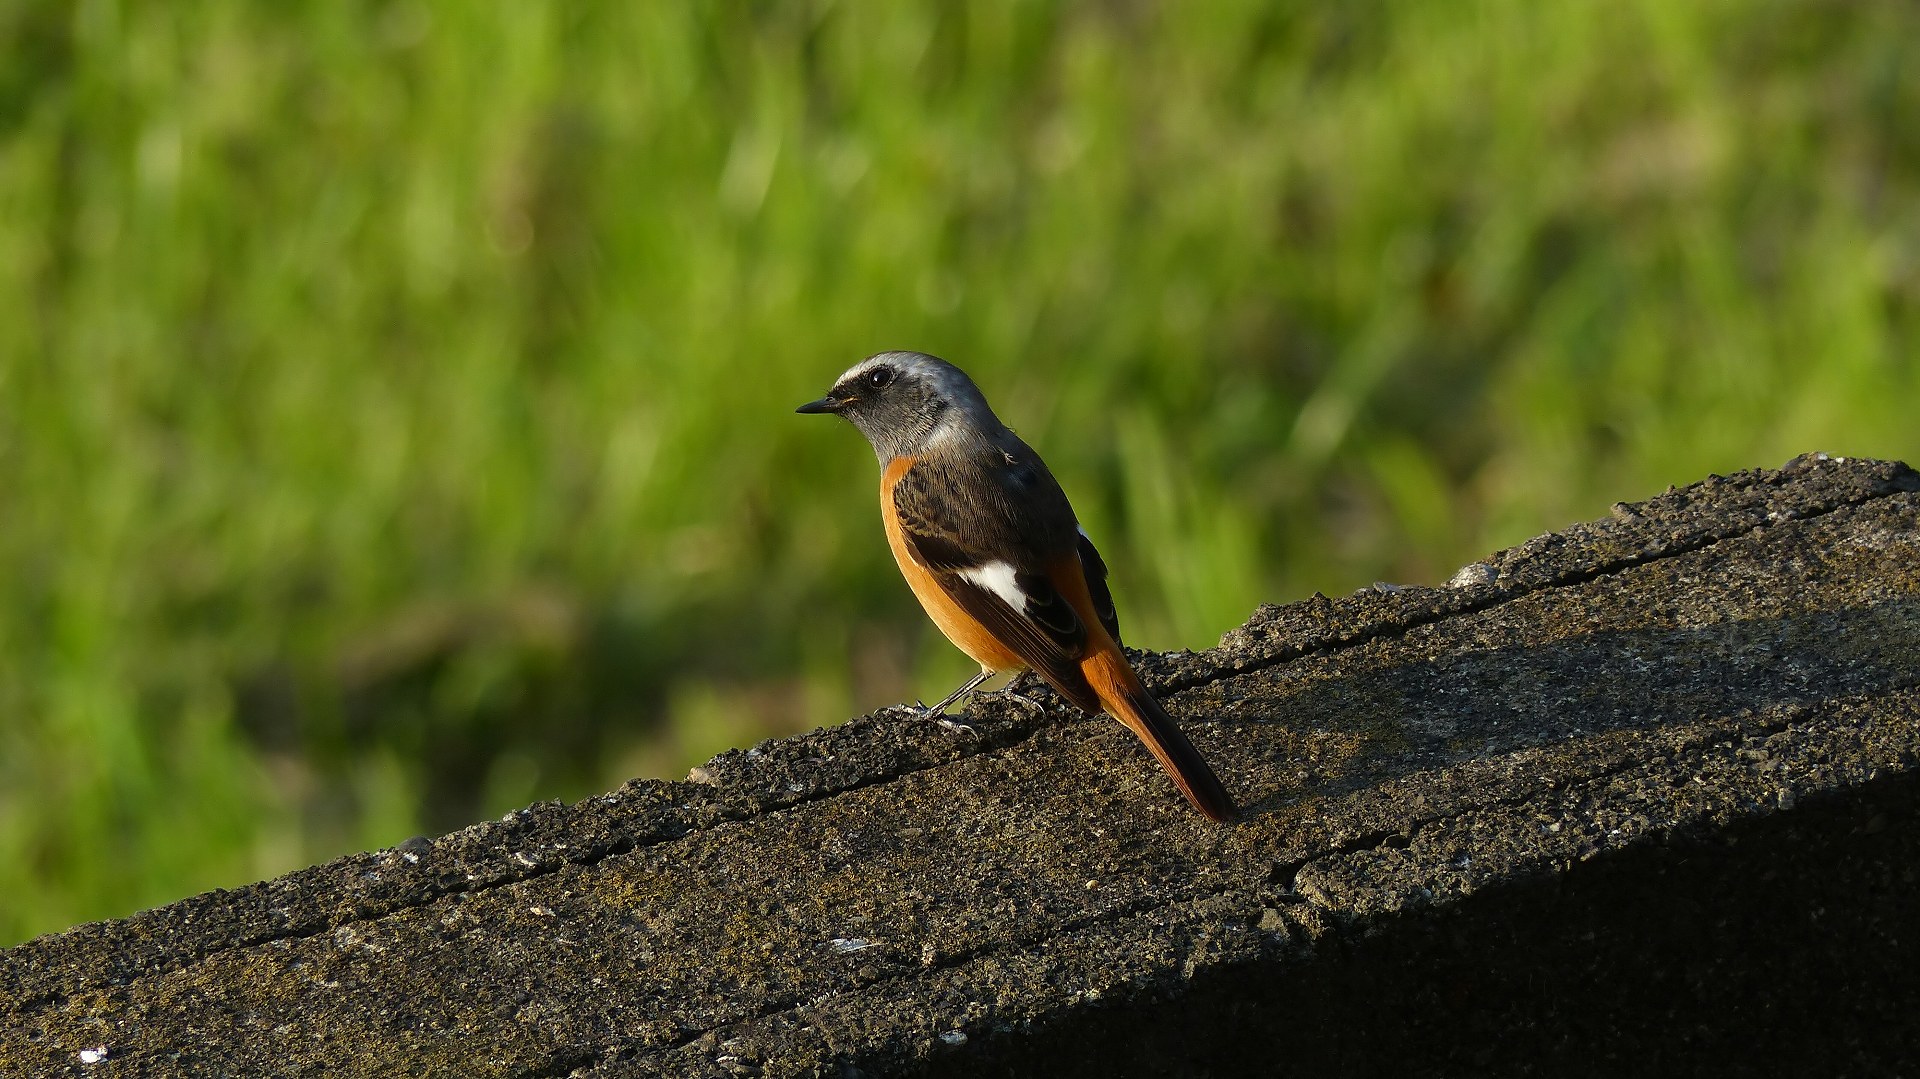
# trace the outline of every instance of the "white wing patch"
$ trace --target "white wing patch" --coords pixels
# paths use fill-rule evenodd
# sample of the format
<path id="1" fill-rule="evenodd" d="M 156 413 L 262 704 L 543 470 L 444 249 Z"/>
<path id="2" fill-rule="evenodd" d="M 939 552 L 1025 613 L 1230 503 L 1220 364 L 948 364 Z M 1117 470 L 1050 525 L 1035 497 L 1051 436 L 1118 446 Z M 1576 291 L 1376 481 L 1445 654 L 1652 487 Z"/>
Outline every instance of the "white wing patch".
<path id="1" fill-rule="evenodd" d="M 1004 600 L 1013 610 L 1024 614 L 1029 598 L 1017 583 L 1015 569 L 1008 562 L 995 560 L 984 564 L 957 571 L 958 576 Z"/>

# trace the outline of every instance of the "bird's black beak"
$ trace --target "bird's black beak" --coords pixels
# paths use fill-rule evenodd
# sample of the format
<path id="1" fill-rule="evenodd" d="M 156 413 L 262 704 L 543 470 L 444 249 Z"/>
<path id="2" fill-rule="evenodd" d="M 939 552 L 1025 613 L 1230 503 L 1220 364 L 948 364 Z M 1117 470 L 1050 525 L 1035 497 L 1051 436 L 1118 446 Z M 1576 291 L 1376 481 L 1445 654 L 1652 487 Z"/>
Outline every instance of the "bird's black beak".
<path id="1" fill-rule="evenodd" d="M 842 408 L 844 403 L 829 396 L 799 406 L 795 411 L 801 414 L 825 414 L 836 413 Z"/>

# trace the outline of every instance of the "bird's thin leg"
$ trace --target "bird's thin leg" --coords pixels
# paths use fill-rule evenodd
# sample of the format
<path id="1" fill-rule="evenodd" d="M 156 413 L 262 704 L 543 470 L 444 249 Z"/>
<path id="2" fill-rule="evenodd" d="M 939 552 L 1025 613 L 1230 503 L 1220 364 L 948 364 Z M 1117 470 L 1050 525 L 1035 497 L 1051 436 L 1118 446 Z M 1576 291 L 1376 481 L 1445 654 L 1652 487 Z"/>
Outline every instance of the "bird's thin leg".
<path id="1" fill-rule="evenodd" d="M 923 715 L 956 732 L 969 733 L 978 733 L 977 729 L 970 725 L 950 718 L 944 715 L 945 709 L 971 692 L 995 672 L 983 669 L 934 706 L 924 708 Z"/>
<path id="2" fill-rule="evenodd" d="M 992 676 L 995 672 L 983 669 L 939 702 L 926 710 L 930 713 L 936 715 L 944 712 L 946 708 L 972 692 L 983 682 Z"/>

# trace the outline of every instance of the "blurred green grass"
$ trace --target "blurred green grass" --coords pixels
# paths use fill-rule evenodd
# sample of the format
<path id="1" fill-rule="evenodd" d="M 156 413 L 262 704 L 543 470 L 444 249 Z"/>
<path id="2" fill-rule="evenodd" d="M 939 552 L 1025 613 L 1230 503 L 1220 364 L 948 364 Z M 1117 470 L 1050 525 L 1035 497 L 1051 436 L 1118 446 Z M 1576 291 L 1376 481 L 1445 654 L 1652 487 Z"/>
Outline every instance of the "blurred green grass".
<path id="1" fill-rule="evenodd" d="M 1816 450 L 1915 459 L 1920 252 L 1920 8 L 1791 0 L 1542 4 L 790 4 L 14 3 L 0 7 L 0 896 L 0 943 L 455 825 L 539 798 L 583 796 L 637 774 L 676 774 L 709 752 L 945 689 L 968 665 L 926 626 L 890 567 L 874 514 L 872 460 L 853 432 L 789 414 L 863 353 L 912 346 L 956 359 L 1055 468 L 1112 565 L 1133 644 L 1204 647 L 1260 602 L 1390 580 L 1432 581 L 1487 551 L 1673 484 Z"/>

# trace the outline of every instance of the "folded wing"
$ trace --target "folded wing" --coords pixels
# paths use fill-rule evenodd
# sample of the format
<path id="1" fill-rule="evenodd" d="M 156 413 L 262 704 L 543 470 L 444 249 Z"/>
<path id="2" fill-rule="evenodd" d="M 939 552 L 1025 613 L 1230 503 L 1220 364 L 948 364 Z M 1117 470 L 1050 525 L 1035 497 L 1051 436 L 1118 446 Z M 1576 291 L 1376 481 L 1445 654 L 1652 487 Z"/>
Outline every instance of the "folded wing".
<path id="1" fill-rule="evenodd" d="M 914 560 L 932 572 L 944 592 L 1075 705 L 1093 713 L 1101 711 L 1099 700 L 1077 666 L 1086 651 L 1087 630 L 1078 613 L 1049 579 L 1042 561 L 1050 546 L 1058 546 L 1064 537 L 1078 538 L 1063 495 L 1052 498 L 1027 499 L 1030 520 L 1012 520 L 1007 500 L 957 488 L 942 469 L 916 464 L 894 485 L 892 495 L 903 536 Z"/>

